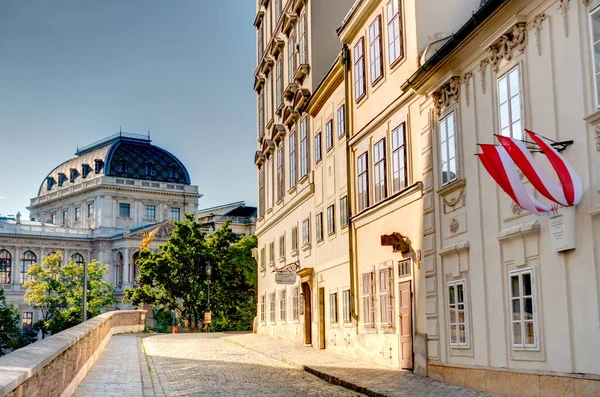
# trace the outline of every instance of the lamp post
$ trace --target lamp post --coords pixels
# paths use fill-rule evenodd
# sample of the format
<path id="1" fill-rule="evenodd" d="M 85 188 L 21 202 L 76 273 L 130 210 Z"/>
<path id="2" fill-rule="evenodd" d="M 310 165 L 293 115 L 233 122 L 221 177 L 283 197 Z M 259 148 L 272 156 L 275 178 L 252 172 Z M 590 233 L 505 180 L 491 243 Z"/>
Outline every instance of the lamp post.
<path id="1" fill-rule="evenodd" d="M 207 299 L 207 308 L 205 314 L 205 322 L 207 325 L 207 332 L 210 332 L 211 315 L 210 302 L 210 290 L 212 271 L 212 266 L 210 265 L 210 261 L 209 261 L 205 269 L 207 277 L 208 290 Z"/>

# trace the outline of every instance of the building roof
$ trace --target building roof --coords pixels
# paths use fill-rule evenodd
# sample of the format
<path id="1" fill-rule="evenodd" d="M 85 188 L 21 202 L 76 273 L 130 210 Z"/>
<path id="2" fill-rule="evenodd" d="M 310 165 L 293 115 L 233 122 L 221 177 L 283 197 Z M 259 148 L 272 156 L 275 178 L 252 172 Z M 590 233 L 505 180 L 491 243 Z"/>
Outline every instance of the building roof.
<path id="1" fill-rule="evenodd" d="M 167 151 L 151 144 L 150 136 L 123 132 L 119 133 L 78 149 L 75 157 L 63 163 L 52 170 L 43 181 L 38 192 L 38 196 L 46 192 L 81 183 L 86 180 L 105 175 L 133 179 L 186 184 L 191 184 L 190 178 L 186 168 L 176 157 Z"/>

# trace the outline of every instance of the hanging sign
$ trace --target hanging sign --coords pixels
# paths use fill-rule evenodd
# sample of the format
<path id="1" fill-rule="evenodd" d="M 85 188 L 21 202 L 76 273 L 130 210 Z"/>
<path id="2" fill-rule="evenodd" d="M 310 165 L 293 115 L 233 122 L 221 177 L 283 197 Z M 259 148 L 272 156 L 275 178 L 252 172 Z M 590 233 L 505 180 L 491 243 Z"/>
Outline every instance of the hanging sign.
<path id="1" fill-rule="evenodd" d="M 575 242 L 576 236 L 576 226 L 575 222 L 576 212 L 574 207 L 569 207 L 565 208 L 562 208 L 555 211 L 549 215 L 549 227 L 552 244 L 554 251 L 559 252 L 574 249 L 576 246 Z"/>
<path id="2" fill-rule="evenodd" d="M 210 324 L 212 321 L 212 315 L 211 311 L 206 311 L 204 314 L 204 323 L 206 324 Z"/>
<path id="3" fill-rule="evenodd" d="M 277 284 L 290 285 L 294 285 L 296 282 L 296 278 L 297 276 L 295 272 L 287 272 L 283 271 L 285 272 L 279 272 L 275 273 L 275 280 Z"/>

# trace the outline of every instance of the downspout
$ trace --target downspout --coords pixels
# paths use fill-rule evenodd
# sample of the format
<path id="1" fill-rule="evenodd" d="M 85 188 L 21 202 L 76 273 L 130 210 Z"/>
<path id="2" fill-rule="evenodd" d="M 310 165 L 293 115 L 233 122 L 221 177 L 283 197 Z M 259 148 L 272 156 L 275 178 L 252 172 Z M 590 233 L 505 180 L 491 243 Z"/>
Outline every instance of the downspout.
<path id="1" fill-rule="evenodd" d="M 349 215 L 348 218 L 348 233 L 349 243 L 348 247 L 350 279 L 351 309 L 351 316 L 355 323 L 355 332 L 358 333 L 358 312 L 356 280 L 356 271 L 354 257 L 354 243 L 351 212 L 353 199 L 353 195 L 351 189 L 352 176 L 351 169 L 352 171 L 351 151 L 349 141 L 351 136 L 350 132 L 353 131 L 353 121 L 350 97 L 350 84 L 351 80 L 348 77 L 350 72 L 349 63 L 349 52 L 348 47 L 344 44 L 342 50 L 341 59 L 343 63 L 344 71 L 344 92 L 345 96 L 344 111 L 344 115 L 346 122 L 346 167 L 347 201 Z"/>

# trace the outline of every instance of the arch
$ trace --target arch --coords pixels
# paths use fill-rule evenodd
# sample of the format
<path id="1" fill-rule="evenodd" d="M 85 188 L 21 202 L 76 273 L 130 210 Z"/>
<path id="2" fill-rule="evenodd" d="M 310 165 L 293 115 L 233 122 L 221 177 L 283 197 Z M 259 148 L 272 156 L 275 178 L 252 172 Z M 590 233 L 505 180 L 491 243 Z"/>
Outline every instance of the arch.
<path id="1" fill-rule="evenodd" d="M 21 284 L 23 284 L 30 279 L 27 273 L 31 265 L 35 263 L 37 261 L 37 257 L 33 251 L 29 250 L 22 253 L 21 258 Z"/>
<path id="2" fill-rule="evenodd" d="M 0 284 L 11 284 L 12 255 L 6 250 L 2 249 L 0 252 Z"/>
<path id="3" fill-rule="evenodd" d="M 123 254 L 120 252 L 117 253 L 116 261 L 115 284 L 120 288 L 123 283 L 123 271 L 124 261 Z"/>
<path id="4" fill-rule="evenodd" d="M 77 253 L 75 253 L 71 255 L 71 260 L 73 260 L 74 261 L 76 265 L 81 265 L 85 264 L 85 262 L 84 258 L 81 254 Z"/>

